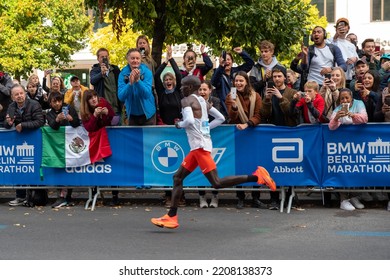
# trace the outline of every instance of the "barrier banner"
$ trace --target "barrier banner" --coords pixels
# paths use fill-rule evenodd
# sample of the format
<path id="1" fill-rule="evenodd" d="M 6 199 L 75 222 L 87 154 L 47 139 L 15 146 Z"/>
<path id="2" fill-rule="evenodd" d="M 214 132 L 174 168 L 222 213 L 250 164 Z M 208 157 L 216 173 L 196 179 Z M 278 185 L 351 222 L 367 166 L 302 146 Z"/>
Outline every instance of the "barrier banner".
<path id="1" fill-rule="evenodd" d="M 42 146 L 42 141 L 41 134 L 39 129 L 33 131 L 25 130 L 21 133 L 19 133 L 14 130 L 0 129 L 0 185 L 37 185 L 41 183 L 39 179 L 39 170 L 41 162 Z"/>
<path id="2" fill-rule="evenodd" d="M 145 185 L 164 186 L 173 186 L 173 176 L 190 150 L 186 134 L 184 129 L 178 129 L 170 127 L 159 128 L 158 134 L 154 128 L 143 128 L 144 140 L 144 171 Z M 235 173 L 234 129 L 233 125 L 214 128 L 211 132 L 211 136 L 213 141 L 213 149 L 212 156 L 217 164 L 217 168 L 221 177 Z M 194 172 L 184 179 L 184 186 L 210 186 L 210 184 L 198 168 Z"/>
<path id="3" fill-rule="evenodd" d="M 279 127 L 271 125 L 261 125 L 254 128 L 249 128 L 242 131 L 237 130 L 235 139 L 236 143 L 236 160 L 237 164 L 236 169 L 237 174 L 249 174 L 255 170 L 258 165 L 265 167 L 273 178 L 278 186 L 309 186 L 311 185 L 320 186 L 321 172 L 322 139 L 320 126 L 314 125 L 306 125 L 295 127 Z"/>
<path id="4" fill-rule="evenodd" d="M 324 152 L 322 165 L 323 171 L 322 186 L 353 187 L 376 186 L 390 186 L 390 135 L 389 124 L 383 123 L 371 123 L 368 125 L 357 125 L 341 126 L 336 130 L 330 131 L 327 126 L 323 126 L 323 148 Z"/>
<path id="5" fill-rule="evenodd" d="M 390 126 L 386 124 L 368 124 L 364 125 L 343 126 L 331 132 L 326 125 L 304 125 L 292 128 L 263 125 L 241 131 L 236 129 L 234 125 L 223 125 L 212 130 L 213 150 L 212 155 L 217 164 L 219 176 L 251 174 L 259 164 L 268 170 L 278 186 L 323 186 L 344 187 L 367 186 L 388 186 L 390 181 Z M 42 144 L 41 130 L 17 132 L 13 130 L 0 129 L 0 185 L 107 186 L 134 186 L 138 185 L 173 186 L 173 175 L 189 151 L 189 147 L 185 130 L 169 126 L 156 126 L 154 127 L 108 127 L 107 130 L 112 151 L 112 155 L 96 163 L 80 167 L 64 168 L 41 168 Z M 211 186 L 198 168 L 184 180 L 184 186 Z"/>

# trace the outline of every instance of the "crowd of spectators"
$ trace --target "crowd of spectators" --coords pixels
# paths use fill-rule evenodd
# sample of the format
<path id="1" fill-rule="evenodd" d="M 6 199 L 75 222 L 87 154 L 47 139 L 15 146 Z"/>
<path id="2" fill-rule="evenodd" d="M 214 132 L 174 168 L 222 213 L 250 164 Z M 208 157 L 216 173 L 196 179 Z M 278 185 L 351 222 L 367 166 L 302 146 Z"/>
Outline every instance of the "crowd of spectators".
<path id="1" fill-rule="evenodd" d="M 249 129 L 260 124 L 269 124 L 292 127 L 304 123 L 313 124 L 328 123 L 330 131 L 344 125 L 390 121 L 390 54 L 377 48 L 373 39 L 364 39 L 359 50 L 357 35 L 349 33 L 350 27 L 348 18 L 339 18 L 335 26 L 335 35 L 328 40 L 325 28 L 318 26 L 314 27 L 310 36 L 312 44 L 301 44 L 301 50 L 290 63 L 289 68 L 282 65 L 275 56 L 275 44 L 268 40 L 259 41 L 260 56 L 256 63 L 251 56 L 240 47 L 233 48 L 234 53 L 242 58 L 243 64 L 235 65 L 233 53 L 225 50 L 219 58 L 216 67 L 212 72 L 213 64 L 202 44 L 199 55 L 191 48 L 184 53 L 182 68 L 178 66 L 172 55 L 172 48 L 168 45 L 166 57 L 159 67 L 153 59 L 148 38 L 143 35 L 139 36 L 135 47 L 129 49 L 126 55 L 127 65 L 121 69 L 110 63 L 109 50 L 101 47 L 96 54 L 98 62 L 91 67 L 89 88 L 81 84 L 77 76 L 71 77 L 71 88 L 67 90 L 61 77 L 52 75 L 51 70 L 46 70 L 41 85 L 37 75 L 30 75 L 26 89 L 13 81 L 7 73 L 0 72 L 0 124 L 7 129 L 13 128 L 21 134 L 25 130 L 38 128 L 46 123 L 54 129 L 69 125 L 75 127 L 81 125 L 88 131 L 94 131 L 104 126 L 127 125 L 137 126 L 154 125 L 174 125 L 176 119 L 181 119 L 181 78 L 188 76 L 198 77 L 202 83 L 200 94 L 226 117 L 225 123 L 235 125 L 238 130 Z M 344 210 L 364 209 L 363 201 L 373 199 L 369 193 L 359 196 L 348 193 L 339 193 L 340 208 Z M 252 191 L 251 207 L 279 210 L 279 192 L 272 192 L 270 201 L 260 201 L 260 192 Z M 71 190 L 59 189 L 57 202 L 52 207 L 71 205 Z M 16 191 L 16 198 L 8 203 L 12 206 L 24 205 L 25 193 L 22 189 Z M 245 208 L 245 191 L 237 190 L 237 209 Z M 204 191 L 199 191 L 201 209 L 208 206 Z M 218 192 L 214 192 L 209 207 L 218 207 Z M 112 190 L 112 205 L 119 205 L 118 191 Z M 165 193 L 165 204 L 170 205 L 170 191 Z M 388 200 L 387 194 L 376 195 L 377 200 Z M 325 195 L 325 207 L 330 205 L 331 195 Z M 197 64 L 197 56 L 202 57 L 203 63 Z M 166 66 L 171 66 L 172 71 L 166 71 Z"/>

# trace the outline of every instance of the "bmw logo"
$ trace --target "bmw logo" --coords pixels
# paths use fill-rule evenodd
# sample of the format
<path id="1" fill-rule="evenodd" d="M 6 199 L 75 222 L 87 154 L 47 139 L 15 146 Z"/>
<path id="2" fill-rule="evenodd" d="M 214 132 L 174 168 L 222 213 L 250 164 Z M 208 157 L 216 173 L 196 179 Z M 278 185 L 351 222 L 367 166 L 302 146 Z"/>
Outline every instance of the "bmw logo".
<path id="1" fill-rule="evenodd" d="M 176 172 L 184 159 L 184 152 L 180 145 L 175 142 L 168 140 L 158 143 L 152 150 L 151 158 L 153 166 L 162 173 L 167 174 L 171 174 Z"/>

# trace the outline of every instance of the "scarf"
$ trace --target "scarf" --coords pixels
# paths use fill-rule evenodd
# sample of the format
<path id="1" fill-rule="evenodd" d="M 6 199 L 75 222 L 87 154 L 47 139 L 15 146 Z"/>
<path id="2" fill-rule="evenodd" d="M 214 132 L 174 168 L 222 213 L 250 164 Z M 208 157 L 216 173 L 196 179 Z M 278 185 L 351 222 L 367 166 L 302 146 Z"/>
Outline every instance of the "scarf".
<path id="1" fill-rule="evenodd" d="M 250 104 L 249 113 L 249 117 L 246 115 L 243 107 L 241 103 L 239 98 L 236 99 L 236 103 L 238 108 L 238 112 L 240 120 L 244 123 L 247 123 L 252 116 L 253 118 L 254 113 L 256 98 L 256 93 L 252 91 L 251 92 L 249 96 Z"/>

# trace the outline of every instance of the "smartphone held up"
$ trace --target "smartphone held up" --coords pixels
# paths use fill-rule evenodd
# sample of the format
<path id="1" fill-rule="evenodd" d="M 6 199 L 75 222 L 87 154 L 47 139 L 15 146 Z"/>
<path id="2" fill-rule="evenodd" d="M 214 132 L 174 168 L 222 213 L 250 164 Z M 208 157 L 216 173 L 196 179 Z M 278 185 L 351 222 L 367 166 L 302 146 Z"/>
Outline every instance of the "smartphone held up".
<path id="1" fill-rule="evenodd" d="M 235 100 L 237 97 L 237 91 L 236 87 L 231 87 L 231 93 L 230 91 L 232 99 Z"/>
<path id="2" fill-rule="evenodd" d="M 303 39 L 303 45 L 307 47 L 309 46 L 309 35 L 308 34 L 304 34 Z"/>
<path id="3" fill-rule="evenodd" d="M 268 83 L 267 81 L 267 88 L 273 89 L 275 86 L 274 82 L 273 81 L 269 81 Z"/>
<path id="4" fill-rule="evenodd" d="M 340 109 L 346 113 L 350 112 L 349 111 L 349 108 L 350 104 L 348 103 L 342 103 L 342 109 Z"/>
<path id="5" fill-rule="evenodd" d="M 224 49 L 222 52 L 222 56 L 221 54 L 223 60 L 226 61 L 226 52 Z"/>

